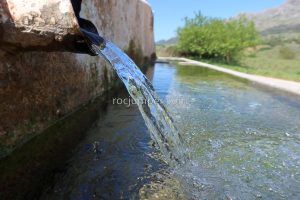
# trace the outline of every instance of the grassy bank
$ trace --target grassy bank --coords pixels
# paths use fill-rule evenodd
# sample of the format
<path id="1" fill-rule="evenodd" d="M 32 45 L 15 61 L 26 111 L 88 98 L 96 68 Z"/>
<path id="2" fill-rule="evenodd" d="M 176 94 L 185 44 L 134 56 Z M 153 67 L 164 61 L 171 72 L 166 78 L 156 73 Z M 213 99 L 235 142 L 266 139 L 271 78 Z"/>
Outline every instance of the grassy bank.
<path id="1" fill-rule="evenodd" d="M 288 80 L 296 81 L 300 82 L 300 44 L 292 43 L 288 44 L 273 46 L 269 46 L 265 45 L 254 48 L 250 48 L 245 51 L 245 55 L 240 60 L 238 64 L 226 64 L 222 62 L 214 60 L 204 60 L 198 59 L 198 60 L 217 65 L 234 70 L 246 73 Z M 176 51 L 175 45 L 171 46 L 157 46 L 157 54 L 162 57 L 167 56 L 180 56 Z"/>
<path id="2" fill-rule="evenodd" d="M 277 78 L 289 80 L 296 81 L 300 82 L 300 44 L 288 44 L 284 46 L 268 47 L 256 50 L 249 50 L 245 53 L 245 57 L 241 58 L 239 64 L 232 64 L 230 65 L 218 62 L 210 61 L 210 63 L 217 64 L 224 67 L 238 71 L 247 73 Z"/>

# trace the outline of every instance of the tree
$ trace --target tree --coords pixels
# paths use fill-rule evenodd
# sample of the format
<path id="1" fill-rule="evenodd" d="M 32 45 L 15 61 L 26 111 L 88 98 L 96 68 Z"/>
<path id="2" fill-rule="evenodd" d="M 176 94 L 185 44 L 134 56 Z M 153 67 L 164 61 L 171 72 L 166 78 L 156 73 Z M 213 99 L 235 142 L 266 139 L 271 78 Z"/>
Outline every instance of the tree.
<path id="1" fill-rule="evenodd" d="M 178 29 L 178 36 L 179 40 L 178 45 L 178 50 L 181 54 L 189 56 L 198 56 L 204 58 L 220 58 L 224 60 L 229 63 L 236 60 L 241 54 L 242 50 L 248 47 L 257 45 L 259 41 L 259 37 L 253 22 L 248 20 L 246 17 L 242 16 L 236 19 L 226 20 L 221 19 L 217 18 L 211 18 L 203 16 L 200 12 L 195 15 L 195 17 L 190 19 L 186 17 L 184 27 Z"/>

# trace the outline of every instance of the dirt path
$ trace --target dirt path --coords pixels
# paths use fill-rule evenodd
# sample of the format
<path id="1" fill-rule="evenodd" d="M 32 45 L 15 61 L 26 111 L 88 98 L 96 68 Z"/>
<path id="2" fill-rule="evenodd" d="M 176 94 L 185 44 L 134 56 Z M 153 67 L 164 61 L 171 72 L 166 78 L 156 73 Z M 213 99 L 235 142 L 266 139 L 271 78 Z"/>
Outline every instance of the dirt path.
<path id="1" fill-rule="evenodd" d="M 266 86 L 280 90 L 294 94 L 300 96 L 300 82 L 289 81 L 261 76 L 248 74 L 228 69 L 214 65 L 209 64 L 197 61 L 184 58 L 176 57 L 159 57 L 159 60 L 164 61 L 179 61 L 179 64 L 184 65 L 191 65 L 204 67 L 218 71 L 232 75 L 238 77 Z"/>

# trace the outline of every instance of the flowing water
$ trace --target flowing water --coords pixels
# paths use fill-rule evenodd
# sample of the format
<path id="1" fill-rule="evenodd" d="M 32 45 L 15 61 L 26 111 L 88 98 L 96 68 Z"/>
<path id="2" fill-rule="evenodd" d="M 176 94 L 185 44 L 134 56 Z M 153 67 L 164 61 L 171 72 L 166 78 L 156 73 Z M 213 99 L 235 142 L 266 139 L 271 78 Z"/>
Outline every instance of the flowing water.
<path id="1" fill-rule="evenodd" d="M 70 161 L 66 170 L 57 176 L 56 184 L 43 195 L 41 199 L 183 199 L 300 199 L 300 102 L 295 97 L 273 92 L 244 81 L 211 70 L 190 66 L 179 66 L 171 64 L 156 64 L 154 68 L 150 68 L 150 77 L 152 77 L 153 87 L 130 59 L 111 43 L 107 42 L 105 47 L 93 46 L 94 50 L 105 57 L 113 66 L 131 95 L 136 101 L 138 106 L 125 104 L 115 105 L 110 100 L 108 110 L 89 131 L 86 138 L 74 151 L 74 155 Z M 175 120 L 173 120 L 157 97 L 159 96 Z M 128 96 L 122 95 L 115 97 L 121 99 L 128 98 Z M 145 121 L 148 131 L 141 117 L 141 113 Z M 173 125 L 175 121 L 178 131 Z M 159 151 L 152 146 L 158 146 Z M 158 95 L 154 93 L 155 88 Z"/>
<path id="2" fill-rule="evenodd" d="M 105 43 L 98 44 L 94 44 L 95 42 L 90 43 L 90 47 L 97 55 L 101 55 L 113 68 L 127 89 L 140 111 L 152 137 L 154 139 L 170 165 L 174 162 L 183 163 L 185 158 L 183 145 L 179 134 L 175 126 L 172 118 L 156 94 L 152 85 L 149 81 L 136 65 L 126 54 L 110 41 L 105 41 Z"/>

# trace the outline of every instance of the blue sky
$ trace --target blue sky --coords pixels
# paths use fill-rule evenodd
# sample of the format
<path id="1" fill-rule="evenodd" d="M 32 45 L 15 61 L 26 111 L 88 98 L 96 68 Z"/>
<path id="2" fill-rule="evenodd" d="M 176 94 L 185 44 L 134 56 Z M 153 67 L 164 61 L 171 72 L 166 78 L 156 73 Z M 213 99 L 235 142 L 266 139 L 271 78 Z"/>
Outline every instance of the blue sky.
<path id="1" fill-rule="evenodd" d="M 178 27 L 183 25 L 183 18 L 186 16 L 193 17 L 195 12 L 200 11 L 206 16 L 226 18 L 237 15 L 242 12 L 257 12 L 281 5 L 286 0 L 148 0 L 152 7 L 154 12 L 155 22 L 155 40 L 168 39 L 175 36 L 177 28 Z"/>

